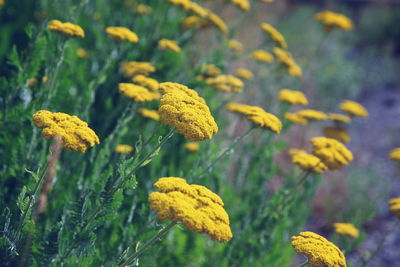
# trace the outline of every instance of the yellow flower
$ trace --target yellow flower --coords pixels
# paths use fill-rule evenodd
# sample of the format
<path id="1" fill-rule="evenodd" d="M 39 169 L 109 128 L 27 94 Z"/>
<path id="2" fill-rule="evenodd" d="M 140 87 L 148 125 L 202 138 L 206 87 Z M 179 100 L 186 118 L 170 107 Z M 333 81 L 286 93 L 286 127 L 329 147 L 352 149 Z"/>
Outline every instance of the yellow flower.
<path id="1" fill-rule="evenodd" d="M 208 9 L 204 8 L 198 4 L 194 2 L 191 2 L 189 7 L 189 11 L 190 11 L 201 17 L 206 17 L 208 15 L 209 11 Z"/>
<path id="2" fill-rule="evenodd" d="M 4 0 L 0 0 L 0 7 L 4 5 L 5 3 L 5 1 Z"/>
<path id="3" fill-rule="evenodd" d="M 87 123 L 81 120 L 76 116 L 71 116 L 67 114 L 59 112 L 55 113 L 45 110 L 40 110 L 33 114 L 32 119 L 36 127 L 42 128 L 42 136 L 47 139 L 53 138 L 57 135 L 61 137 L 63 147 L 70 151 L 76 151 L 85 152 L 89 146 L 91 147 L 95 145 L 100 143 L 99 138 L 93 130 L 89 128 Z"/>
<path id="4" fill-rule="evenodd" d="M 238 77 L 243 79 L 250 80 L 254 78 L 254 74 L 249 70 L 244 68 L 241 68 L 237 69 L 235 73 Z"/>
<path id="5" fill-rule="evenodd" d="M 294 113 L 288 113 L 288 112 L 284 114 L 284 118 L 292 122 L 293 123 L 305 125 L 308 123 L 307 119 L 306 119 L 298 114 Z"/>
<path id="6" fill-rule="evenodd" d="M 241 92 L 243 89 L 244 84 L 243 83 L 240 79 L 231 75 L 218 75 L 218 76 L 214 78 L 210 78 L 206 79 L 206 83 L 207 83 L 214 87 L 216 90 L 226 92 Z"/>
<path id="7" fill-rule="evenodd" d="M 350 116 L 356 116 L 365 118 L 368 117 L 368 111 L 360 104 L 354 101 L 346 100 L 345 100 L 341 102 L 339 108 L 343 111 L 347 112 Z"/>
<path id="8" fill-rule="evenodd" d="M 389 203 L 388 201 L 390 211 L 397 217 L 400 218 L 400 198 L 393 198 L 389 200 Z"/>
<path id="9" fill-rule="evenodd" d="M 339 248 L 334 244 L 323 237 L 315 233 L 306 231 L 308 232 L 302 232 L 297 236 L 292 236 L 292 241 L 291 243 L 297 253 L 304 254 L 308 259 L 311 267 L 320 267 L 324 266 L 337 267 L 347 267 L 345 257 Z"/>
<path id="10" fill-rule="evenodd" d="M 237 40 L 233 40 L 233 39 L 228 41 L 228 47 L 232 50 L 236 52 L 242 52 L 244 49 L 244 47 L 242 43 Z"/>
<path id="11" fill-rule="evenodd" d="M 215 26 L 225 35 L 229 34 L 228 33 L 228 28 L 224 21 L 216 14 L 212 12 L 209 12 L 207 17 L 210 21 Z"/>
<path id="12" fill-rule="evenodd" d="M 43 76 L 42 79 L 42 83 L 47 83 L 49 79 L 47 76 Z"/>
<path id="13" fill-rule="evenodd" d="M 253 123 L 259 126 L 259 127 L 266 128 L 276 133 L 280 133 L 282 128 L 282 124 L 280 120 L 274 115 L 270 113 L 268 113 L 263 109 L 259 107 L 247 105 L 236 103 L 231 102 L 225 107 L 230 111 L 238 113 L 245 116 L 249 120 Z"/>
<path id="14" fill-rule="evenodd" d="M 341 114 L 333 113 L 329 114 L 328 115 L 328 120 L 333 120 L 331 121 L 346 123 L 350 123 L 351 119 L 349 116 Z"/>
<path id="15" fill-rule="evenodd" d="M 158 81 L 152 78 L 147 77 L 143 75 L 137 75 L 132 78 L 132 82 L 136 83 L 144 87 L 153 92 L 158 92 L 159 85 Z"/>
<path id="16" fill-rule="evenodd" d="M 189 10 L 191 5 L 191 1 L 189 0 L 167 0 L 172 4 L 178 6 L 184 9 L 185 10 Z"/>
<path id="17" fill-rule="evenodd" d="M 141 114 L 143 117 L 155 120 L 160 120 L 160 116 L 158 110 L 151 110 L 143 108 L 141 108 L 136 111 Z"/>
<path id="18" fill-rule="evenodd" d="M 221 242 L 227 242 L 233 237 L 230 227 L 229 217 L 223 207 L 224 203 L 220 197 L 205 187 L 200 185 L 191 184 L 187 184 L 185 179 L 177 177 L 162 177 L 153 185 L 160 191 L 149 194 L 150 209 L 157 211 L 157 217 L 162 220 L 167 220 L 180 221 L 190 230 L 203 234 L 208 234 L 214 240 Z"/>
<path id="19" fill-rule="evenodd" d="M 309 154 L 303 150 L 292 149 L 288 151 L 291 158 L 292 163 L 296 164 L 302 169 L 306 171 L 311 171 L 317 173 L 322 173 L 327 170 L 327 166 L 317 157 L 313 155 Z"/>
<path id="20" fill-rule="evenodd" d="M 188 16 L 182 21 L 181 25 L 184 30 L 193 29 L 197 29 L 207 27 L 209 24 L 206 19 L 202 18 L 198 16 Z"/>
<path id="21" fill-rule="evenodd" d="M 321 159 L 323 163 L 327 166 L 329 170 L 337 170 L 349 164 L 353 159 L 353 155 L 343 144 L 336 140 L 331 138 L 321 137 L 315 137 L 310 140 L 313 148 L 313 152 L 312 153 Z"/>
<path id="22" fill-rule="evenodd" d="M 269 63 L 273 62 L 274 58 L 273 55 L 265 51 L 260 49 L 261 50 L 257 50 L 252 53 L 252 57 L 257 61 L 262 62 Z"/>
<path id="23" fill-rule="evenodd" d="M 112 39 L 117 42 L 123 41 L 127 41 L 132 43 L 136 43 L 140 40 L 139 39 L 136 33 L 133 32 L 127 28 L 123 27 L 107 27 L 105 31 L 111 38 Z"/>
<path id="24" fill-rule="evenodd" d="M 289 75 L 293 76 L 294 77 L 298 77 L 298 78 L 302 76 L 302 71 L 301 69 L 294 60 L 291 54 L 287 51 L 283 49 L 276 47 L 272 49 L 274 53 L 278 59 L 279 63 L 280 63 L 287 68 Z"/>
<path id="25" fill-rule="evenodd" d="M 335 230 L 336 233 L 340 235 L 344 235 L 349 236 L 353 238 L 358 238 L 359 236 L 359 231 L 353 224 L 349 223 L 334 223 L 333 226 Z"/>
<path id="26" fill-rule="evenodd" d="M 301 92 L 288 89 L 281 89 L 279 93 L 278 99 L 283 102 L 286 102 L 290 104 L 308 105 L 308 101 L 305 95 Z"/>
<path id="27" fill-rule="evenodd" d="M 350 141 L 350 137 L 349 136 L 346 128 L 339 126 L 328 126 L 323 128 L 323 132 L 324 136 L 330 138 L 335 139 L 342 142 L 347 143 Z"/>
<path id="28" fill-rule="evenodd" d="M 158 99 L 159 99 L 159 95 L 157 92 L 153 92 L 149 90 L 145 87 L 129 83 L 120 83 L 119 86 L 119 92 L 136 102 L 141 102 L 152 101 Z"/>
<path id="29" fill-rule="evenodd" d="M 73 37 L 82 38 L 85 36 L 84 30 L 79 26 L 68 22 L 64 23 L 58 20 L 51 20 L 48 25 L 48 29 L 51 31 L 57 32 L 65 35 L 69 37 Z"/>
<path id="30" fill-rule="evenodd" d="M 161 49 L 164 50 L 169 50 L 175 52 L 180 52 L 181 50 L 180 48 L 175 41 L 164 39 L 160 39 L 158 43 Z"/>
<path id="31" fill-rule="evenodd" d="M 347 17 L 341 14 L 332 12 L 330 11 L 322 11 L 324 12 L 320 12 L 315 15 L 315 19 L 325 25 L 325 30 L 328 32 L 332 30 L 334 28 L 338 28 L 347 31 L 352 29 L 353 28 L 353 24 L 351 20 Z"/>
<path id="32" fill-rule="evenodd" d="M 77 58 L 78 57 L 82 59 L 87 57 L 87 53 L 85 49 L 81 48 L 78 48 L 76 51 Z"/>
<path id="33" fill-rule="evenodd" d="M 133 77 L 133 76 L 141 74 L 146 76 L 155 71 L 156 70 L 154 66 L 149 62 L 138 62 L 132 61 L 130 62 L 122 62 L 121 61 L 120 66 L 124 74 L 124 76 L 129 77 Z"/>
<path id="34" fill-rule="evenodd" d="M 152 13 L 152 8 L 149 6 L 141 4 L 140 4 L 134 9 L 136 10 L 134 10 L 136 14 L 143 15 L 147 15 Z"/>
<path id="35" fill-rule="evenodd" d="M 297 114 L 308 120 L 324 120 L 328 119 L 328 115 L 323 112 L 311 109 L 306 109 L 304 110 L 300 110 Z"/>
<path id="36" fill-rule="evenodd" d="M 38 82 L 36 78 L 34 77 L 32 78 L 30 78 L 27 82 L 28 86 L 31 87 L 35 86 Z"/>
<path id="37" fill-rule="evenodd" d="M 213 77 L 219 75 L 221 73 L 221 69 L 216 66 L 213 64 L 208 64 L 204 66 L 204 73 L 206 76 Z"/>
<path id="38" fill-rule="evenodd" d="M 396 161 L 400 161 L 400 148 L 396 148 L 392 150 L 389 156 L 389 158 Z"/>
<path id="39" fill-rule="evenodd" d="M 286 41 L 282 34 L 271 25 L 267 23 L 262 23 L 261 26 L 262 30 L 263 30 L 269 35 L 272 40 L 278 44 L 281 48 L 286 49 L 288 48 Z"/>
<path id="40" fill-rule="evenodd" d="M 200 143 L 195 142 L 192 142 L 185 144 L 185 147 L 188 152 L 193 153 L 198 151 L 200 147 L 199 144 Z"/>
<path id="41" fill-rule="evenodd" d="M 250 4 L 248 0 L 232 0 L 230 1 L 241 9 L 246 12 L 249 11 L 250 7 Z"/>
<path id="42" fill-rule="evenodd" d="M 198 95 L 197 92 L 183 85 L 176 83 L 167 82 L 167 83 L 160 83 L 160 90 L 163 95 L 160 101 L 159 112 L 161 121 L 165 124 L 175 127 L 179 133 L 183 134 L 187 140 L 196 141 L 200 141 L 206 139 L 211 139 L 213 134 L 218 133 L 218 127 L 210 112 L 205 100 Z"/>
<path id="43" fill-rule="evenodd" d="M 133 147 L 129 145 L 125 144 L 119 144 L 118 146 L 117 144 L 116 151 L 117 153 L 126 154 L 128 154 L 132 152 L 133 151 Z"/>

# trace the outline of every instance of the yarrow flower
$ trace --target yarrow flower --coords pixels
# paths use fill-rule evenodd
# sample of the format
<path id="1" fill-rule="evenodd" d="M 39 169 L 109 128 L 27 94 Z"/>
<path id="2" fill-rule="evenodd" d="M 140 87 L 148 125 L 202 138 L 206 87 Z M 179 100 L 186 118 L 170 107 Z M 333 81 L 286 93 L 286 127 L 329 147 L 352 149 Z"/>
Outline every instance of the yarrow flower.
<path id="1" fill-rule="evenodd" d="M 334 229 L 337 234 L 342 235 L 348 236 L 354 238 L 358 238 L 359 236 L 359 231 L 353 224 L 349 223 L 334 223 L 333 225 Z"/>
<path id="2" fill-rule="evenodd" d="M 283 49 L 276 47 L 272 49 L 279 62 L 280 63 L 287 68 L 287 70 L 290 76 L 296 77 L 300 78 L 302 75 L 302 71 L 293 58 L 291 54 L 287 51 Z"/>
<path id="3" fill-rule="evenodd" d="M 198 142 L 189 142 L 191 143 L 186 143 L 185 146 L 185 148 L 188 152 L 193 153 L 197 152 L 199 150 L 200 146 Z"/>
<path id="4" fill-rule="evenodd" d="M 85 152 L 88 148 L 100 143 L 99 138 L 93 130 L 89 128 L 87 123 L 81 120 L 76 116 L 72 116 L 65 113 L 58 112 L 54 113 L 46 110 L 39 110 L 31 117 L 36 127 L 42 128 L 42 136 L 47 139 L 53 138 L 56 136 L 61 136 L 62 146 L 71 151 Z"/>
<path id="5" fill-rule="evenodd" d="M 305 125 L 308 123 L 307 119 L 306 119 L 298 114 L 296 113 L 291 113 L 287 112 L 284 114 L 284 118 L 292 122 L 293 123 Z"/>
<path id="6" fill-rule="evenodd" d="M 368 117 L 368 111 L 360 104 L 354 101 L 346 100 L 345 100 L 340 103 L 339 108 L 347 113 L 351 116 L 356 116 L 365 118 Z"/>
<path id="7" fill-rule="evenodd" d="M 137 75 L 132 78 L 132 82 L 136 83 L 144 87 L 153 92 L 158 92 L 159 86 L 159 85 L 158 81 L 152 78 L 147 77 L 143 75 Z"/>
<path id="8" fill-rule="evenodd" d="M 218 75 L 218 76 L 214 78 L 210 78 L 206 79 L 206 83 L 210 84 L 215 89 L 219 91 L 228 92 L 241 92 L 243 89 L 244 85 L 242 81 L 238 78 L 234 76 L 230 75 Z"/>
<path id="9" fill-rule="evenodd" d="M 35 77 L 31 77 L 33 78 L 30 78 L 27 82 L 28 87 L 32 87 L 36 85 L 38 82 L 38 81 Z"/>
<path id="10" fill-rule="evenodd" d="M 133 147 L 129 145 L 125 144 L 119 144 L 118 146 L 117 144 L 116 151 L 117 153 L 126 154 L 128 154 L 132 152 L 133 151 Z"/>
<path id="11" fill-rule="evenodd" d="M 310 140 L 312 145 L 313 149 L 312 153 L 319 158 L 320 158 L 323 163 L 327 166 L 329 170 L 336 170 L 340 169 L 344 166 L 348 165 L 353 159 L 353 155 L 343 144 L 336 140 L 331 138 L 321 137 L 315 137 Z"/>
<path id="12" fill-rule="evenodd" d="M 306 110 L 301 110 L 297 112 L 297 114 L 308 120 L 325 120 L 329 117 L 325 113 L 317 110 L 309 109 L 304 109 Z"/>
<path id="13" fill-rule="evenodd" d="M 246 12 L 250 10 L 250 4 L 248 0 L 232 0 L 230 1 L 241 9 Z"/>
<path id="14" fill-rule="evenodd" d="M 242 43 L 237 40 L 232 39 L 228 41 L 228 47 L 235 52 L 242 52 L 244 49 L 244 47 Z"/>
<path id="15" fill-rule="evenodd" d="M 220 74 L 221 73 L 221 69 L 216 66 L 213 64 L 208 64 L 204 66 L 204 75 L 210 77 L 214 77 Z"/>
<path id="16" fill-rule="evenodd" d="M 88 54 L 86 50 L 82 48 L 78 48 L 76 51 L 77 58 L 78 57 L 82 59 L 86 58 L 88 55 Z"/>
<path id="17" fill-rule="evenodd" d="M 265 110 L 259 107 L 235 103 L 232 102 L 226 105 L 227 110 L 243 115 L 249 120 L 256 125 L 263 128 L 266 128 L 276 133 L 280 133 L 282 128 L 282 124 L 280 120 L 274 115 L 265 111 Z"/>
<path id="18" fill-rule="evenodd" d="M 292 163 L 296 164 L 302 169 L 306 171 L 309 171 L 317 173 L 322 173 L 327 170 L 327 166 L 317 157 L 313 155 L 307 153 L 306 151 L 302 150 L 294 149 L 288 150 L 291 157 L 291 159 Z"/>
<path id="19" fill-rule="evenodd" d="M 400 148 L 396 148 L 392 150 L 389 156 L 390 159 L 396 161 L 400 161 Z"/>
<path id="20" fill-rule="evenodd" d="M 308 259 L 311 267 L 320 267 L 324 266 L 337 267 L 347 267 L 345 257 L 341 250 L 334 244 L 323 237 L 317 234 L 312 232 L 306 231 L 307 232 L 302 232 L 297 236 L 292 236 L 292 241 L 291 243 L 297 253 L 304 254 Z"/>
<path id="21" fill-rule="evenodd" d="M 181 23 L 181 27 L 185 30 L 193 29 L 197 29 L 204 28 L 210 25 L 208 21 L 204 18 L 202 18 L 198 16 L 189 16 L 185 18 L 184 18 Z"/>
<path id="22" fill-rule="evenodd" d="M 389 203 L 388 201 L 390 211 L 398 218 L 400 219 L 400 198 L 393 198 L 389 200 Z"/>
<path id="23" fill-rule="evenodd" d="M 85 35 L 84 31 L 80 26 L 67 22 L 64 23 L 58 20 L 51 20 L 48 25 L 48 29 L 51 31 L 57 32 L 65 35 L 69 37 L 72 37 L 83 38 Z"/>
<path id="24" fill-rule="evenodd" d="M 136 33 L 132 31 L 125 27 L 107 27 L 105 31 L 110 37 L 112 39 L 117 42 L 123 41 L 127 41 L 132 43 L 136 43 L 140 40 L 139 39 Z"/>
<path id="25" fill-rule="evenodd" d="M 270 37 L 274 42 L 278 44 L 281 48 L 286 49 L 288 48 L 286 41 L 282 34 L 271 25 L 267 23 L 262 23 L 261 26 L 262 30 L 264 30 Z"/>
<path id="26" fill-rule="evenodd" d="M 305 95 L 301 92 L 288 89 L 281 89 L 278 96 L 279 101 L 286 102 L 293 105 L 295 104 L 304 105 L 308 105 L 308 101 Z"/>
<path id="27" fill-rule="evenodd" d="M 137 112 L 143 116 L 143 117 L 155 120 L 160 120 L 160 116 L 158 112 L 158 110 L 153 110 L 142 108 L 138 109 Z"/>
<path id="28" fill-rule="evenodd" d="M 272 54 L 260 49 L 259 50 L 255 50 L 252 54 L 252 56 L 255 60 L 260 62 L 269 63 L 273 62 L 274 58 Z"/>
<path id="29" fill-rule="evenodd" d="M 335 139 L 342 142 L 347 143 L 350 141 L 350 137 L 349 136 L 346 128 L 339 126 L 327 126 L 323 128 L 323 132 L 324 136 L 330 138 Z"/>
<path id="30" fill-rule="evenodd" d="M 150 194 L 149 199 L 151 209 L 157 212 L 157 217 L 162 220 L 170 220 L 182 222 L 187 229 L 203 234 L 207 234 L 214 240 L 221 242 L 227 242 L 233 237 L 230 227 L 229 217 L 223 207 L 224 203 L 220 197 L 202 185 L 188 184 L 183 178 L 175 177 L 162 177 L 154 185 L 159 191 Z"/>
<path id="31" fill-rule="evenodd" d="M 332 12 L 330 11 L 322 11 L 324 12 L 320 12 L 315 15 L 315 19 L 325 25 L 325 30 L 329 33 L 332 29 L 337 28 L 348 31 L 352 29 L 353 25 L 352 20 L 345 16 L 341 14 Z"/>
<path id="32" fill-rule="evenodd" d="M 222 19 L 216 14 L 212 12 L 210 12 L 207 17 L 213 25 L 217 27 L 224 35 L 227 35 L 228 33 L 228 27 Z"/>
<path id="33" fill-rule="evenodd" d="M 349 123 L 351 122 L 351 118 L 349 116 L 341 114 L 334 113 L 330 113 L 329 115 L 328 113 L 328 120 L 331 120 L 335 122 L 345 123 Z"/>
<path id="34" fill-rule="evenodd" d="M 167 50 L 175 52 L 180 52 L 181 50 L 177 43 L 174 41 L 166 39 L 160 39 L 158 43 L 160 48 L 163 50 Z"/>
<path id="35" fill-rule="evenodd" d="M 160 95 L 156 92 L 153 92 L 149 90 L 145 87 L 130 83 L 120 83 L 119 86 L 119 92 L 121 93 L 132 100 L 136 102 L 141 102 L 152 101 L 158 99 L 159 99 Z"/>
<path id="36" fill-rule="evenodd" d="M 152 13 L 152 8 L 149 6 L 141 4 L 140 4 L 135 8 L 134 12 L 137 14 L 142 15 L 148 15 Z"/>
<path id="37" fill-rule="evenodd" d="M 254 78 L 254 74 L 250 70 L 243 68 L 238 68 L 235 73 L 238 77 L 246 80 L 250 80 Z"/>
<path id="38" fill-rule="evenodd" d="M 167 125 L 175 127 L 179 133 L 184 135 L 187 140 L 195 141 L 199 141 L 212 138 L 212 135 L 218 132 L 218 127 L 204 99 L 197 94 L 197 92 L 183 85 L 176 83 L 167 82 L 160 84 L 160 90 L 163 95 L 160 101 L 159 111 L 161 123 L 162 122 Z"/>
<path id="39" fill-rule="evenodd" d="M 122 62 L 121 61 L 120 66 L 125 77 L 129 77 L 130 78 L 134 76 L 139 74 L 147 76 L 156 70 L 154 66 L 149 62 L 139 62 L 131 61 L 129 62 Z"/>

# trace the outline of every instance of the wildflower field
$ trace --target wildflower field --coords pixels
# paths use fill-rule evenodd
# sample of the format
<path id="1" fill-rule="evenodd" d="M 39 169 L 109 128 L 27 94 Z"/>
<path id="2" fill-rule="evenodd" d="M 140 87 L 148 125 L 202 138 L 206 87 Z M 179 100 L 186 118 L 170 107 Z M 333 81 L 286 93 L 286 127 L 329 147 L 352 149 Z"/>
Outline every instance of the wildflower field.
<path id="1" fill-rule="evenodd" d="M 392 179 L 399 174 L 400 146 L 398 116 L 387 128 L 378 126 L 385 117 L 361 97 L 371 88 L 400 88 L 399 84 L 396 39 L 400 34 L 387 25 L 399 23 L 400 11 L 389 4 L 358 7 L 337 1 L 304 4 L 299 1 L 269 0 L 108 0 L 0 0 L 0 266 L 383 266 L 400 266 L 400 253 L 384 254 L 390 240 L 395 241 L 400 229 L 400 185 Z M 389 107 L 395 106 L 397 93 L 385 97 Z M 382 144 L 378 154 L 371 145 Z"/>

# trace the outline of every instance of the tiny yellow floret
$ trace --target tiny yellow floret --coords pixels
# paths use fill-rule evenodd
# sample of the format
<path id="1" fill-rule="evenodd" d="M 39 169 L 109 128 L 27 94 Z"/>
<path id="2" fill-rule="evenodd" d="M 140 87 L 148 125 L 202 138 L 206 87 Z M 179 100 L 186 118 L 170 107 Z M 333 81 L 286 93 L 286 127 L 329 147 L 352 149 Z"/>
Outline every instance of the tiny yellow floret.
<path id="1" fill-rule="evenodd" d="M 117 42 L 123 41 L 127 41 L 132 43 L 136 43 L 140 40 L 139 39 L 136 33 L 132 31 L 125 27 L 107 27 L 105 31 L 110 37 L 112 39 Z"/>
<path id="2" fill-rule="evenodd" d="M 368 117 L 368 112 L 360 103 L 353 101 L 349 100 L 345 100 L 340 103 L 339 108 L 347 113 L 351 116 L 356 116 L 364 118 Z"/>
<path id="3" fill-rule="evenodd" d="M 308 105 L 308 101 L 305 95 L 300 91 L 296 91 L 288 89 L 281 89 L 278 96 L 279 101 L 286 102 L 293 105 L 295 104 L 304 105 Z"/>
<path id="4" fill-rule="evenodd" d="M 48 25 L 48 29 L 51 31 L 57 32 L 65 35 L 69 37 L 72 37 L 83 38 L 85 35 L 84 31 L 80 26 L 67 22 L 64 23 L 58 20 L 51 20 Z"/>
<path id="5" fill-rule="evenodd" d="M 359 237 L 359 231 L 353 224 L 349 223 L 334 223 L 333 226 L 336 233 L 340 235 L 348 236 L 354 238 L 354 239 Z"/>
<path id="6" fill-rule="evenodd" d="M 321 159 L 323 163 L 327 166 L 329 170 L 336 170 L 340 169 L 344 166 L 347 166 L 353 159 L 353 155 L 343 144 L 336 140 L 331 138 L 321 137 L 315 137 L 310 140 L 312 145 L 313 149 L 312 153 L 316 156 Z"/>
<path id="7" fill-rule="evenodd" d="M 129 145 L 125 144 L 119 144 L 118 146 L 117 144 L 116 151 L 117 153 L 126 154 L 128 154 L 132 152 L 133 151 L 133 147 Z"/>

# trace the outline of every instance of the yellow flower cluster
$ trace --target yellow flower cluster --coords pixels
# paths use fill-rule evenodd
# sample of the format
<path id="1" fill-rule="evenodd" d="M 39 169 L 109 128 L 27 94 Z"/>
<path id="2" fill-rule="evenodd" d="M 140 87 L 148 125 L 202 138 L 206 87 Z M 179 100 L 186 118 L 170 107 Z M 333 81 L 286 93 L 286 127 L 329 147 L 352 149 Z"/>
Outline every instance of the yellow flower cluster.
<path id="1" fill-rule="evenodd" d="M 291 243 L 297 253 L 304 254 L 308 259 L 311 267 L 320 267 L 324 266 L 337 267 L 347 267 L 345 257 L 341 250 L 334 244 L 323 237 L 315 233 L 307 231 L 308 232 L 302 232 L 297 236 L 292 236 L 292 241 Z"/>
<path id="2" fill-rule="evenodd" d="M 311 109 L 306 109 L 304 110 L 300 110 L 297 114 L 308 120 L 325 120 L 329 117 L 325 113 L 317 110 Z"/>
<path id="3" fill-rule="evenodd" d="M 388 201 L 390 211 L 397 217 L 400 218 L 400 198 L 393 198 L 389 200 L 389 203 Z"/>
<path id="4" fill-rule="evenodd" d="M 226 92 L 241 92 L 243 89 L 244 85 L 242 81 L 238 78 L 234 76 L 230 75 L 218 75 L 218 76 L 214 78 L 210 78 L 206 79 L 206 83 L 207 83 L 214 87 L 215 90 Z"/>
<path id="5" fill-rule="evenodd" d="M 274 61 L 274 58 L 272 54 L 260 49 L 259 50 L 255 50 L 252 54 L 252 57 L 257 61 L 266 63 L 270 63 Z"/>
<path id="6" fill-rule="evenodd" d="M 82 59 L 86 58 L 88 55 L 88 54 L 86 50 L 82 48 L 78 48 L 76 51 L 77 58 L 78 57 Z"/>
<path id="7" fill-rule="evenodd" d="M 149 6 L 141 4 L 140 4 L 134 9 L 136 10 L 134 10 L 136 14 L 143 15 L 148 15 L 152 13 L 152 8 Z"/>
<path id="8" fill-rule="evenodd" d="M 197 152 L 199 149 L 200 148 L 199 143 L 195 142 L 192 142 L 185 144 L 185 148 L 188 152 L 193 153 Z"/>
<path id="9" fill-rule="evenodd" d="M 0 7 L 4 5 L 5 4 L 5 0 L 0 0 Z"/>
<path id="10" fill-rule="evenodd" d="M 188 16 L 181 22 L 181 26 L 184 30 L 193 29 L 205 28 L 205 27 L 209 26 L 209 22 L 205 19 L 198 16 Z"/>
<path id="11" fill-rule="evenodd" d="M 124 75 L 125 76 L 130 78 L 134 76 L 139 74 L 147 76 L 148 75 L 156 70 L 154 66 L 149 62 L 141 62 L 131 61 L 129 62 L 122 62 L 121 61 L 120 66 Z"/>
<path id="12" fill-rule="evenodd" d="M 208 64 L 204 66 L 204 74 L 207 76 L 213 77 L 219 75 L 221 73 L 221 69 L 216 66 L 213 64 Z"/>
<path id="13" fill-rule="evenodd" d="M 175 41 L 166 39 L 160 39 L 158 43 L 160 48 L 163 50 L 167 50 L 175 52 L 180 52 L 181 50 L 177 43 Z"/>
<path id="14" fill-rule="evenodd" d="M 146 88 L 151 91 L 156 92 L 158 92 L 159 86 L 159 85 L 158 81 L 152 78 L 147 77 L 143 75 L 137 75 L 132 78 L 132 82 L 136 83 Z"/>
<path id="15" fill-rule="evenodd" d="M 283 49 L 276 47 L 272 49 L 279 62 L 287 68 L 289 75 L 293 76 L 294 77 L 301 77 L 302 75 L 302 71 L 301 69 L 294 60 L 291 54 L 287 51 Z"/>
<path id="16" fill-rule="evenodd" d="M 27 82 L 27 84 L 30 88 L 31 87 L 35 86 L 38 82 L 38 80 L 34 77 L 30 78 Z"/>
<path id="17" fill-rule="evenodd" d="M 288 48 L 286 41 L 282 34 L 271 25 L 267 23 L 262 23 L 261 26 L 262 30 L 264 30 L 270 37 L 274 42 L 278 44 L 281 48 L 286 49 Z"/>
<path id="18" fill-rule="evenodd" d="M 230 1 L 241 9 L 246 12 L 250 10 L 250 5 L 249 0 L 232 0 Z"/>
<path id="19" fill-rule="evenodd" d="M 119 144 L 118 146 L 117 144 L 116 151 L 117 153 L 126 154 L 128 154 L 132 152 L 133 151 L 133 147 L 129 145 L 125 144 Z"/>
<path id="20" fill-rule="evenodd" d="M 85 35 L 84 31 L 80 26 L 67 22 L 64 23 L 58 20 L 51 20 L 48 25 L 48 29 L 51 31 L 57 32 L 65 35 L 71 37 L 83 38 Z"/>
<path id="21" fill-rule="evenodd" d="M 304 105 L 308 105 L 308 101 L 305 95 L 301 92 L 288 89 L 281 89 L 278 96 L 279 101 L 286 102 L 293 105 L 295 104 Z"/>
<path id="22" fill-rule="evenodd" d="M 333 226 L 336 233 L 340 235 L 344 235 L 349 236 L 353 238 L 358 238 L 359 236 L 359 231 L 353 224 L 349 223 L 334 223 Z"/>
<path id="23" fill-rule="evenodd" d="M 153 110 L 142 108 L 138 109 L 137 112 L 143 116 L 143 117 L 155 120 L 160 120 L 160 116 L 158 112 L 158 110 Z"/>
<path id="24" fill-rule="evenodd" d="M 331 120 L 335 122 L 348 123 L 352 122 L 351 121 L 351 118 L 349 116 L 341 114 L 333 113 L 329 114 L 328 115 L 328 120 Z"/>
<path id="25" fill-rule="evenodd" d="M 323 132 L 324 136 L 330 138 L 335 139 L 342 142 L 347 143 L 350 141 L 350 137 L 349 136 L 346 128 L 339 126 L 327 126 L 323 128 Z"/>
<path id="26" fill-rule="evenodd" d="M 309 154 L 306 151 L 302 150 L 292 149 L 288 151 L 291 158 L 292 163 L 296 164 L 302 169 L 306 171 L 311 171 L 317 173 L 322 173 L 327 170 L 327 166 L 317 157 L 313 155 Z"/>
<path id="27" fill-rule="evenodd" d="M 345 100 L 341 102 L 339 108 L 347 113 L 351 116 L 356 116 L 365 118 L 368 117 L 368 111 L 360 104 L 354 101 L 346 100 Z"/>
<path id="28" fill-rule="evenodd" d="M 232 39 L 228 41 L 228 47 L 232 50 L 236 52 L 242 52 L 244 49 L 244 47 L 242 43 L 237 40 Z"/>
<path id="29" fill-rule="evenodd" d="M 400 161 L 400 148 L 396 148 L 392 150 L 389 156 L 389 158 L 396 161 Z"/>
<path id="30" fill-rule="evenodd" d="M 202 185 L 188 184 L 184 179 L 177 177 L 162 177 L 153 185 L 160 191 L 149 194 L 150 209 L 157 211 L 157 217 L 162 220 L 170 220 L 182 222 L 188 229 L 203 234 L 208 234 L 214 240 L 221 242 L 227 242 L 233 237 L 230 227 L 229 217 L 223 207 L 224 203 L 220 197 Z"/>
<path id="31" fill-rule="evenodd" d="M 305 125 L 308 123 L 307 119 L 306 119 L 298 114 L 296 113 L 290 113 L 288 112 L 284 114 L 284 118 L 292 122 L 293 123 Z"/>
<path id="32" fill-rule="evenodd" d="M 353 156 L 351 152 L 344 145 L 338 141 L 334 139 L 323 137 L 316 137 L 311 139 L 311 143 L 313 148 L 313 154 L 322 160 L 327 166 L 329 170 L 337 170 L 349 164 L 353 160 Z"/>
<path id="33" fill-rule="evenodd" d="M 100 143 L 99 138 L 93 130 L 89 128 L 87 123 L 81 120 L 77 116 L 73 116 L 59 112 L 55 113 L 45 110 L 39 110 L 31 117 L 36 127 L 42 128 L 42 136 L 47 139 L 53 138 L 56 136 L 61 136 L 62 144 L 67 150 L 85 152 L 89 146 L 90 147 Z"/>
<path id="34" fill-rule="evenodd" d="M 160 83 L 160 90 L 163 95 L 160 101 L 159 112 L 161 121 L 165 124 L 175 127 L 179 133 L 183 134 L 187 140 L 196 141 L 200 141 L 206 139 L 211 139 L 213 134 L 218 133 L 218 127 L 207 105 L 205 100 L 198 95 L 197 92 L 183 85 L 176 83 L 167 82 L 167 83 Z"/>
<path id="35" fill-rule="evenodd" d="M 130 83 L 120 83 L 119 86 L 119 92 L 136 102 L 141 102 L 152 101 L 158 99 L 159 99 L 160 95 L 156 92 L 151 91 L 145 87 Z"/>
<path id="36" fill-rule="evenodd" d="M 133 32 L 127 28 L 123 27 L 107 27 L 105 31 L 110 37 L 112 39 L 117 42 L 123 41 L 127 41 L 132 43 L 136 43 L 140 40 L 139 39 L 136 33 Z"/>
<path id="37" fill-rule="evenodd" d="M 225 23 L 217 14 L 210 12 L 207 16 L 211 23 L 213 23 L 224 35 L 228 34 L 228 27 Z"/>
<path id="38" fill-rule="evenodd" d="M 263 109 L 259 107 L 236 103 L 231 102 L 225 107 L 230 111 L 238 113 L 245 116 L 249 120 L 253 123 L 259 126 L 259 127 L 266 128 L 276 133 L 280 133 L 282 128 L 282 124 L 280 120 L 274 115 L 270 113 L 268 113 Z"/>
<path id="39" fill-rule="evenodd" d="M 254 78 L 254 74 L 250 70 L 243 68 L 238 68 L 235 73 L 238 77 L 246 80 L 250 80 Z"/>
<path id="40" fill-rule="evenodd" d="M 315 15 L 315 19 L 325 25 L 325 30 L 328 32 L 332 30 L 334 28 L 338 28 L 347 31 L 353 29 L 353 25 L 352 20 L 342 14 L 337 13 L 329 11 L 322 11 L 324 12 L 320 12 Z"/>

